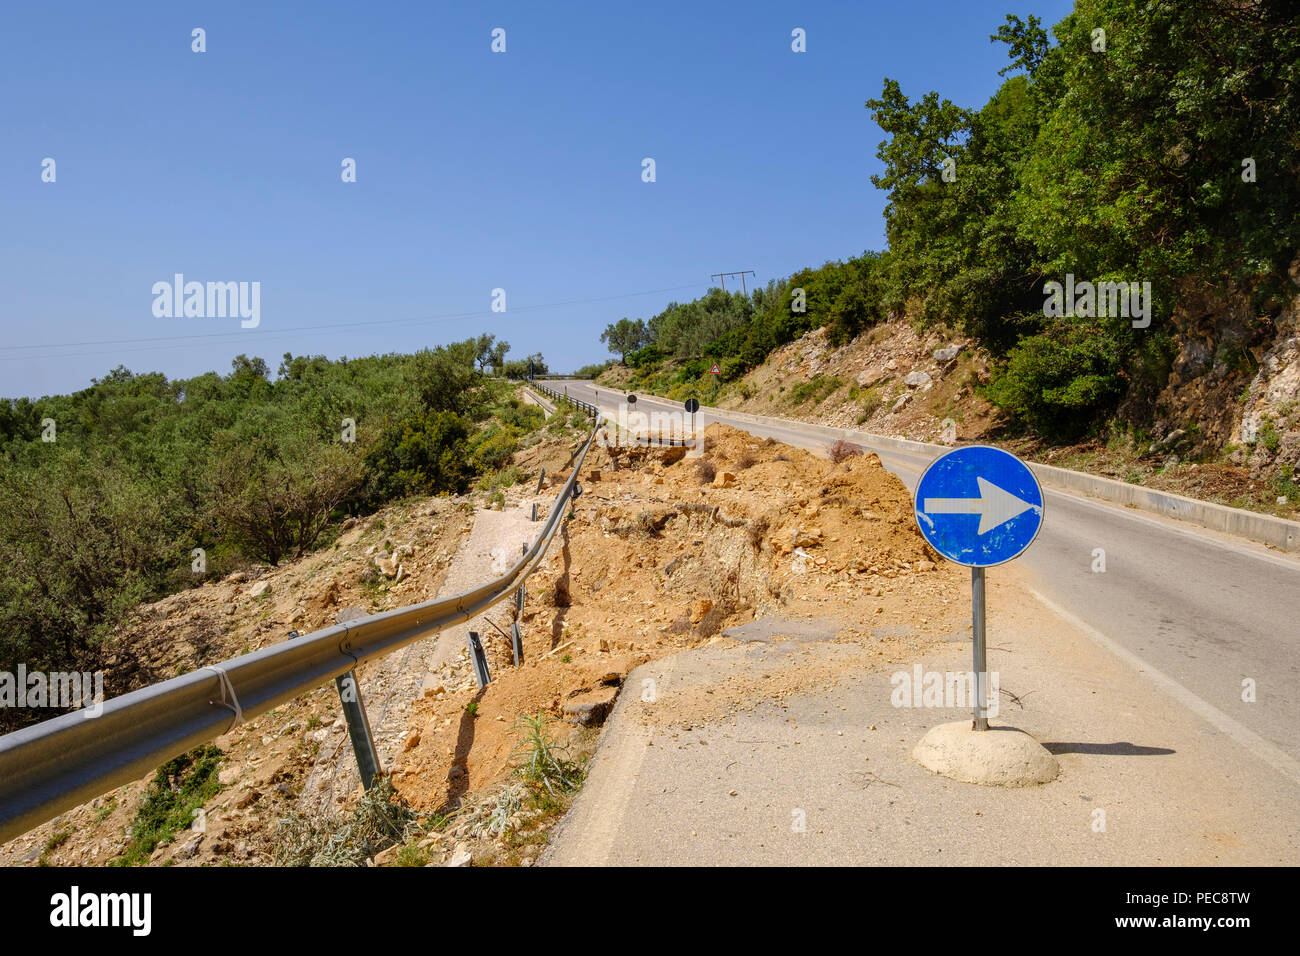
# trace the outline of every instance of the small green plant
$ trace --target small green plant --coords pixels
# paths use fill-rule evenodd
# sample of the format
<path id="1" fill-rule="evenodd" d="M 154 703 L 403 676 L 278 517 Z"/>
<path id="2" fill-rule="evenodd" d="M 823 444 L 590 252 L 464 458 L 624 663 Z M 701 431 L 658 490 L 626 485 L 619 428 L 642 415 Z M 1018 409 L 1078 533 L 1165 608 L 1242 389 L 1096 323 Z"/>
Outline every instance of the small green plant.
<path id="1" fill-rule="evenodd" d="M 195 811 L 200 809 L 221 790 L 218 773 L 224 754 L 213 745 L 204 745 L 161 765 L 146 792 L 131 826 L 131 837 L 122 854 L 110 864 L 118 866 L 132 866 L 146 863 L 157 846 L 173 840 L 177 831 L 191 826 Z"/>
<path id="2" fill-rule="evenodd" d="M 574 791 L 580 784 L 583 777 L 583 769 L 578 762 L 568 759 L 563 750 L 558 746 L 551 733 L 550 720 L 543 712 L 532 715 L 524 715 L 516 723 L 523 736 L 512 755 L 519 758 L 518 773 L 527 784 L 552 796 Z"/>
<path id="3" fill-rule="evenodd" d="M 114 812 L 117 806 L 116 796 L 109 796 L 95 812 L 95 822 L 101 822 Z"/>
<path id="4" fill-rule="evenodd" d="M 391 865 L 395 867 L 425 867 L 433 857 L 427 848 L 422 848 L 418 843 L 412 842 L 403 846 L 394 857 Z"/>
<path id="5" fill-rule="evenodd" d="M 1259 439 L 1266 449 L 1272 452 L 1277 450 L 1280 445 L 1281 437 L 1273 422 L 1272 418 L 1266 417 L 1259 429 Z"/>
<path id="6" fill-rule="evenodd" d="M 471 701 L 465 705 L 464 711 L 472 718 L 477 717 L 479 709 L 479 703 L 476 701 Z"/>
<path id="7" fill-rule="evenodd" d="M 1273 489 L 1276 495 L 1287 497 L 1290 503 L 1300 503 L 1300 486 L 1294 481 L 1294 471 L 1292 465 L 1285 464 L 1280 467 L 1279 472 L 1273 479 Z"/>
<path id="8" fill-rule="evenodd" d="M 567 664 L 572 662 L 572 657 L 569 653 L 565 653 L 561 658 L 561 662 Z"/>
<path id="9" fill-rule="evenodd" d="M 72 829 L 63 829 L 57 831 L 50 836 L 43 845 L 42 858 L 65 843 L 72 835 Z"/>
<path id="10" fill-rule="evenodd" d="M 498 793 L 493 801 L 487 820 L 481 827 L 481 831 L 492 837 L 504 837 L 512 828 L 511 819 L 522 807 L 522 799 L 524 795 L 518 784 L 504 786 Z"/>
<path id="11" fill-rule="evenodd" d="M 517 465 L 510 465 L 498 472 L 496 478 L 496 483 L 498 487 L 505 488 L 524 483 L 527 479 L 527 475 L 523 469 Z"/>

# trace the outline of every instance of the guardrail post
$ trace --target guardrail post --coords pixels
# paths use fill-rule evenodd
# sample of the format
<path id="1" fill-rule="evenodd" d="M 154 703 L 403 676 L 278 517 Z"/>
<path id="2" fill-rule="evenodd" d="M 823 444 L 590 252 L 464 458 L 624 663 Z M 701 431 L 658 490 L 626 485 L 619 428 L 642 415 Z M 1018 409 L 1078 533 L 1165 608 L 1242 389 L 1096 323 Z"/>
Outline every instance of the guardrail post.
<path id="1" fill-rule="evenodd" d="M 476 680 L 480 688 L 485 688 L 491 680 L 485 655 L 478 633 L 470 631 L 467 636 L 467 642 L 469 654 L 474 671 Z"/>
<path id="2" fill-rule="evenodd" d="M 537 503 L 534 501 L 532 504 L 531 517 L 532 522 L 536 522 L 538 517 L 537 510 Z"/>
<path id="3" fill-rule="evenodd" d="M 542 490 L 543 483 L 545 475 L 545 470 L 546 469 L 542 468 L 539 474 L 538 485 L 535 493 L 540 494 Z"/>
<path id="4" fill-rule="evenodd" d="M 368 790 L 374 786 L 380 771 L 374 740 L 361 697 L 354 670 L 336 678 L 336 684 L 349 734 L 364 788 Z"/>
<path id="5" fill-rule="evenodd" d="M 511 636 L 514 665 L 517 667 L 521 665 L 523 661 L 523 654 L 522 639 L 520 627 L 518 620 L 512 622 Z"/>

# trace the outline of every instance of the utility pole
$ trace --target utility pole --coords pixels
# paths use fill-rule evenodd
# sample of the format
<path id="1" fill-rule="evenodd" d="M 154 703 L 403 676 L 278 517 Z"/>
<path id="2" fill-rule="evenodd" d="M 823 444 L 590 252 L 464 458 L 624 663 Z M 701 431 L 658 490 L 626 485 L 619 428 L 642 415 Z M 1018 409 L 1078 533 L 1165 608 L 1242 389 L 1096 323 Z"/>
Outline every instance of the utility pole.
<path id="1" fill-rule="evenodd" d="M 710 275 L 713 278 L 719 278 L 722 290 L 725 292 L 725 277 L 730 276 L 739 276 L 742 284 L 742 293 L 747 295 L 747 291 L 744 276 L 754 274 L 753 270 L 746 270 L 738 272 L 727 272 Z"/>

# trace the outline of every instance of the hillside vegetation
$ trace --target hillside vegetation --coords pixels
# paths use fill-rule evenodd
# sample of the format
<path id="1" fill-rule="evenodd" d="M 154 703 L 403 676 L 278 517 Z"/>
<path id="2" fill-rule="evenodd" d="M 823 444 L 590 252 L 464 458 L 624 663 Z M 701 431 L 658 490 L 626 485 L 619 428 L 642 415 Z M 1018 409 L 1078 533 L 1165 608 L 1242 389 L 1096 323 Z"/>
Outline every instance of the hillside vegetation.
<path id="1" fill-rule="evenodd" d="M 229 374 L 170 380 L 160 373 L 137 374 L 120 367 L 79 393 L 0 402 L 0 586 L 0 670 L 59 671 L 99 669 L 101 641 L 129 608 L 249 564 L 295 559 L 331 540 L 343 519 L 408 496 L 461 493 L 475 482 L 507 483 L 516 476 L 506 467 L 521 435 L 542 425 L 541 410 L 521 404 L 506 381 L 487 376 L 489 365 L 505 373 L 530 361 L 545 371 L 540 355 L 516 364 L 504 360 L 506 344 L 487 336 L 417 353 L 335 361 L 286 353 L 274 376 L 263 359 L 238 356 Z M 50 715 L 46 710 L 3 708 L 0 731 Z"/>
<path id="2" fill-rule="evenodd" d="M 1226 444 L 1221 414 L 1198 436 L 1196 426 L 1249 384 L 1267 350 L 1292 323 L 1283 315 L 1298 289 L 1287 272 L 1300 247 L 1300 25 L 1287 2 L 1216 0 L 1195 3 L 1080 0 L 1049 35 L 1037 18 L 1010 15 L 990 38 L 1007 46 L 1009 76 L 984 107 L 967 110 L 931 91 L 911 100 L 892 78 L 865 106 L 887 137 L 877 151 L 885 169 L 871 181 L 887 193 L 887 249 L 797 272 L 745 295 L 714 289 L 693 302 L 672 304 L 650 319 L 611 323 L 602 339 L 633 373 L 616 377 L 629 387 L 709 401 L 778 348 L 824 326 L 831 345 L 840 345 L 894 316 L 922 329 L 943 324 L 967 336 L 992 357 L 989 379 L 980 389 L 1012 431 L 1065 443 L 1115 427 L 1190 431 L 1198 441 Z M 1047 282 L 1067 283 L 1067 275 L 1083 283 L 1150 283 L 1149 316 L 1107 315 L 1095 300 L 1048 307 Z M 1205 375 L 1213 379 L 1198 406 L 1172 399 L 1163 390 Z"/>

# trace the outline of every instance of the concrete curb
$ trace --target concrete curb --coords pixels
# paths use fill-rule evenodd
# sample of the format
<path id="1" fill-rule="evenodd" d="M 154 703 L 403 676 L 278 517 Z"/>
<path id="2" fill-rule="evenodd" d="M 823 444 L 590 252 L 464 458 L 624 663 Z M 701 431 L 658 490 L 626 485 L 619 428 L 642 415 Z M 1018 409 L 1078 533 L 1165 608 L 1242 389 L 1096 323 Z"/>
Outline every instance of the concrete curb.
<path id="1" fill-rule="evenodd" d="M 1112 479 L 1033 462 L 1026 462 L 1042 484 L 1177 519 L 1209 529 L 1239 536 L 1288 552 L 1300 551 L 1300 522 L 1198 500 Z M 740 421 L 782 427 L 792 427 L 824 436 L 831 440 L 843 438 L 866 446 L 926 454 L 932 457 L 949 450 L 950 446 L 921 442 L 817 424 L 722 409 L 701 405 L 700 414 L 723 415 Z M 626 393 L 607 386 L 596 386 L 603 391 Z M 659 396 L 645 393 L 646 397 L 671 402 Z"/>

